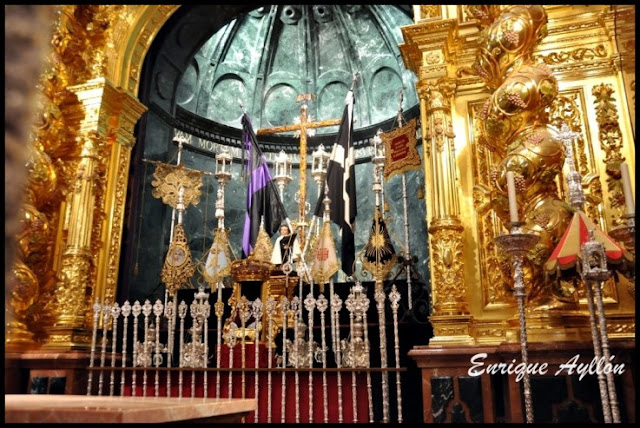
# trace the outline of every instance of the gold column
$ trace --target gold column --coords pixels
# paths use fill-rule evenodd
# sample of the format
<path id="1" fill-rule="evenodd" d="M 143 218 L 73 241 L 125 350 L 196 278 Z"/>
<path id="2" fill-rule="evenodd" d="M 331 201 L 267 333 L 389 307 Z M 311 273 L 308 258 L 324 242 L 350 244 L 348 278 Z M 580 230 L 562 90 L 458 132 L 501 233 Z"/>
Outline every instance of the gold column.
<path id="1" fill-rule="evenodd" d="M 430 319 L 434 329 L 434 337 L 430 340 L 430 344 L 473 344 L 474 340 L 470 335 L 472 318 L 468 311 L 464 265 L 463 226 L 459 218 L 460 212 L 456 179 L 456 163 L 450 101 L 456 87 L 452 81 L 444 79 L 419 85 L 419 95 L 424 101 L 426 119 L 423 123 L 425 175 L 429 175 L 430 188 L 426 189 L 431 198 L 428 210 L 431 216 L 428 230 L 431 237 L 429 245 L 430 251 L 430 267 L 432 274 L 432 288 L 431 292 L 433 312 Z"/>
<path id="2" fill-rule="evenodd" d="M 117 272 L 117 257 L 105 259 L 105 250 L 118 253 L 123 211 L 130 150 L 133 140 L 132 131 L 133 125 L 144 109 L 138 102 L 102 77 L 67 88 L 76 95 L 85 113 L 79 134 L 84 141 L 68 203 L 66 244 L 63 248 L 55 295 L 55 301 L 57 320 L 49 330 L 50 335 L 44 346 L 50 348 L 86 348 L 89 344 L 86 315 L 95 300 L 113 299 L 115 292 L 115 282 L 113 271 Z M 113 285 L 107 292 L 104 279 L 110 275 Z M 99 278 L 98 273 L 105 274 Z M 113 247 L 115 241 L 117 249 Z"/>
<path id="3" fill-rule="evenodd" d="M 116 296 L 119 261 L 121 250 L 121 242 L 132 147 L 135 143 L 134 126 L 147 109 L 131 94 L 118 88 L 118 93 L 114 96 L 117 100 L 117 114 L 110 119 L 115 127 L 115 142 L 110 149 L 110 156 L 105 194 L 105 222 L 100 239 L 103 243 L 98 256 L 98 272 L 92 301 L 98 300 L 103 301 L 107 299 L 113 302 Z M 91 317 L 90 305 L 91 301 L 87 310 L 87 316 Z"/>
<path id="4" fill-rule="evenodd" d="M 430 320 L 434 329 L 434 336 L 429 344 L 454 345 L 475 343 L 470 334 L 472 319 L 468 309 L 464 265 L 463 226 L 461 221 L 457 185 L 456 161 L 451 113 L 451 100 L 455 92 L 456 84 L 450 76 L 454 76 L 455 53 L 453 47 L 453 38 L 457 28 L 457 20 L 444 20 L 401 28 L 407 44 L 400 46 L 405 62 L 419 77 L 417 88 L 421 106 L 424 163 L 425 167 L 425 189 L 430 198 L 427 208 L 430 239 L 429 243 L 430 255 L 432 313 Z"/>
<path id="5" fill-rule="evenodd" d="M 101 143 L 101 137 L 94 132 L 86 137 L 81 154 L 81 159 L 78 166 L 70 203 L 70 218 L 66 246 L 63 252 L 61 270 L 55 296 L 58 308 L 58 319 L 54 325 L 53 331 L 58 327 L 82 327 L 85 294 L 85 287 L 89 283 L 91 263 L 90 245 L 91 241 L 91 228 L 94 210 L 94 191 L 96 179 L 96 165 L 98 161 L 98 148 Z M 58 336 L 52 333 L 50 341 L 55 342 L 61 340 Z"/>

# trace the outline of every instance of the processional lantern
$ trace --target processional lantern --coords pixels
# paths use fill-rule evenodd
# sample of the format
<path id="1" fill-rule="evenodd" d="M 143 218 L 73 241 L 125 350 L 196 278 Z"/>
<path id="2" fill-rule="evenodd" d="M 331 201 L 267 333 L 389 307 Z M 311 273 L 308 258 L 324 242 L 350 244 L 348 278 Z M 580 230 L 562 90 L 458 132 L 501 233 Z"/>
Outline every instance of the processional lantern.
<path id="1" fill-rule="evenodd" d="M 231 172 L 232 156 L 231 156 L 227 147 L 224 147 L 220 153 L 216 155 L 215 159 L 216 163 L 215 170 L 215 176 L 221 185 L 227 184 L 230 180 L 232 175 Z"/>
<path id="2" fill-rule="evenodd" d="M 384 167 L 385 159 L 385 146 L 381 137 L 382 131 L 383 130 L 379 129 L 378 130 L 372 141 L 373 142 L 373 146 L 372 161 L 376 167 Z"/>
<path id="3" fill-rule="evenodd" d="M 326 177 L 328 168 L 328 163 L 330 158 L 330 154 L 325 151 L 323 144 L 320 144 L 315 151 L 312 152 L 312 163 L 311 174 L 315 181 L 318 186 L 318 196 L 320 196 L 321 187 Z"/>
<path id="4" fill-rule="evenodd" d="M 281 198 L 283 197 L 284 188 L 290 183 L 292 179 L 292 175 L 291 171 L 292 165 L 290 158 L 290 156 L 285 153 L 284 150 L 281 150 L 276 157 L 275 162 L 275 171 L 274 180 L 277 183 Z"/>

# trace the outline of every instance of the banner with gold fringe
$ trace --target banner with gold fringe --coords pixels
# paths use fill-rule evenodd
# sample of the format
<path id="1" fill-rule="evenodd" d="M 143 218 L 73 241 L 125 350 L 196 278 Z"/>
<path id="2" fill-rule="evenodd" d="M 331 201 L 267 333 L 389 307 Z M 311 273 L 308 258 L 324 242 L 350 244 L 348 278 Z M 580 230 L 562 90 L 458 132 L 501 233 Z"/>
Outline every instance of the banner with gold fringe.
<path id="1" fill-rule="evenodd" d="M 329 281 L 330 277 L 337 272 L 340 266 L 337 259 L 335 244 L 331 230 L 331 226 L 330 221 L 324 221 L 321 232 L 314 244 L 314 248 L 312 249 L 310 262 L 311 266 L 311 276 L 316 284 L 320 286 L 321 293 L 323 292 L 325 283 Z"/>
<path id="2" fill-rule="evenodd" d="M 370 233 L 369 239 L 363 250 L 364 252 L 362 263 L 363 268 L 369 271 L 378 279 L 384 280 L 390 271 L 397 262 L 397 256 L 394 248 L 385 222 L 378 208 L 376 207 Z"/>
<path id="3" fill-rule="evenodd" d="M 214 240 L 208 252 L 202 275 L 205 280 L 209 285 L 212 291 L 216 291 L 218 284 L 222 279 L 230 274 L 231 270 L 231 257 L 229 243 L 226 229 L 215 228 L 214 233 Z"/>
<path id="4" fill-rule="evenodd" d="M 385 180 L 389 180 L 392 176 L 411 170 L 419 170 L 421 166 L 421 160 L 417 148 L 417 142 L 415 137 L 417 121 L 414 118 L 402 126 L 380 135 L 385 146 L 386 161 L 384 167 L 384 174 Z"/>

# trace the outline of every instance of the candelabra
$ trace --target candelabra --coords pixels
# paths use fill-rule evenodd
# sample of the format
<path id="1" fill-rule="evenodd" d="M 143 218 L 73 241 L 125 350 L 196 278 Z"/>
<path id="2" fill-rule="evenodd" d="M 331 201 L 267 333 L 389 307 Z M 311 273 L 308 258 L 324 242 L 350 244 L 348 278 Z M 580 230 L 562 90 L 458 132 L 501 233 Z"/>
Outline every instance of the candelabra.
<path id="1" fill-rule="evenodd" d="M 513 270 L 514 282 L 514 295 L 518 302 L 520 329 L 520 337 L 522 364 L 528 368 L 528 348 L 526 324 L 525 299 L 527 294 L 525 290 L 523 268 L 523 259 L 529 251 L 535 246 L 539 239 L 537 235 L 522 232 L 523 222 L 517 222 L 508 223 L 510 233 L 496 238 L 499 248 L 512 256 L 514 271 Z M 523 380 L 525 403 L 525 410 L 527 423 L 533 423 L 534 418 L 529 373 L 525 369 Z"/>

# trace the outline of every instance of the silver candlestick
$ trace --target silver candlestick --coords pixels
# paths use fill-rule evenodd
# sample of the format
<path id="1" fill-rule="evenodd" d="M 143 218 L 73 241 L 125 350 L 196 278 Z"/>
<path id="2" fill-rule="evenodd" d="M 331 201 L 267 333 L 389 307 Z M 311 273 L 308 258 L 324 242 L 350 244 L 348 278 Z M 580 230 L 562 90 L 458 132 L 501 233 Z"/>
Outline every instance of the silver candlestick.
<path id="1" fill-rule="evenodd" d="M 522 230 L 523 222 L 513 222 L 507 224 L 510 233 L 496 238 L 496 242 L 501 250 L 506 252 L 512 256 L 514 270 L 513 274 L 514 278 L 514 295 L 518 302 L 520 325 L 521 356 L 523 365 L 528 368 L 528 348 L 526 324 L 525 304 L 526 292 L 524 284 L 523 263 L 523 259 L 528 252 L 535 246 L 539 239 L 539 236 L 529 233 L 524 233 Z M 527 423 L 533 423 L 534 418 L 529 373 L 525 369 L 523 379 L 525 402 L 525 410 Z"/>

